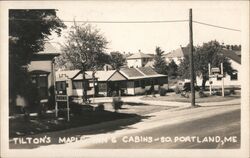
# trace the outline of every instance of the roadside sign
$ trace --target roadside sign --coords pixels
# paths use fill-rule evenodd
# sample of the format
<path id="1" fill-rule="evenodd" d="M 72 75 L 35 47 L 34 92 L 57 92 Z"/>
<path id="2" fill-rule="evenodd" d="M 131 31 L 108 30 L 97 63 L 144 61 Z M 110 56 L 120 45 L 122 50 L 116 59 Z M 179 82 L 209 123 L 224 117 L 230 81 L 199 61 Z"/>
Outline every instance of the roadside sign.
<path id="1" fill-rule="evenodd" d="M 220 69 L 217 67 L 213 67 L 215 68 L 211 68 L 211 73 L 216 74 L 216 73 L 220 73 Z"/>
<path id="2" fill-rule="evenodd" d="M 60 101 L 64 102 L 62 101 L 67 102 L 68 98 L 67 100 L 67 95 L 56 95 L 56 101 Z"/>

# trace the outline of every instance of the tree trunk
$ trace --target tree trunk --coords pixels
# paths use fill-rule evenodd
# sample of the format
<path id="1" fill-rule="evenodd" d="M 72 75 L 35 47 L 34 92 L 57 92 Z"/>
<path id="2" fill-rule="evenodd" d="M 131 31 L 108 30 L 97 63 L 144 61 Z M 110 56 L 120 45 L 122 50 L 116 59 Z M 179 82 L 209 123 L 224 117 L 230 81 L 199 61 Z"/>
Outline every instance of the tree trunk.
<path id="1" fill-rule="evenodd" d="M 202 83 L 202 90 L 204 91 L 205 90 L 205 86 L 207 79 L 206 80 L 203 76 Z"/>
<path id="2" fill-rule="evenodd" d="M 87 84 L 85 76 L 85 73 L 84 64 L 82 64 L 82 77 L 83 75 L 82 86 L 83 89 L 82 93 L 83 91 L 82 98 L 84 103 L 86 103 L 87 99 L 87 90 L 85 85 Z"/>

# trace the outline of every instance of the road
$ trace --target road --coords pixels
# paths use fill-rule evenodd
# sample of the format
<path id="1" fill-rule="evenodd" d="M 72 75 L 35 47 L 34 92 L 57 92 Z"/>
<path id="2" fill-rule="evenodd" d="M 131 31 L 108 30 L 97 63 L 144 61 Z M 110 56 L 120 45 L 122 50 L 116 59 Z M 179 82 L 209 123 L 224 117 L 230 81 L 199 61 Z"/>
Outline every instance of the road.
<path id="1" fill-rule="evenodd" d="M 172 148 L 179 149 L 200 149 L 207 148 L 205 149 L 216 148 L 240 148 L 240 110 L 238 109 L 232 111 L 209 117 L 192 121 L 185 122 L 172 125 L 166 125 L 127 135 L 124 135 L 116 138 L 116 143 L 109 142 L 104 144 L 97 144 L 85 147 L 83 148 L 92 148 L 96 149 L 101 148 L 107 149 L 112 148 L 116 149 L 119 148 L 123 148 L 127 149 L 132 148 L 156 148 L 158 149 L 163 148 L 168 149 Z M 222 143 L 226 138 L 228 142 Z M 210 143 L 206 141 L 206 138 L 209 139 Z M 210 136 L 210 138 L 207 137 Z"/>

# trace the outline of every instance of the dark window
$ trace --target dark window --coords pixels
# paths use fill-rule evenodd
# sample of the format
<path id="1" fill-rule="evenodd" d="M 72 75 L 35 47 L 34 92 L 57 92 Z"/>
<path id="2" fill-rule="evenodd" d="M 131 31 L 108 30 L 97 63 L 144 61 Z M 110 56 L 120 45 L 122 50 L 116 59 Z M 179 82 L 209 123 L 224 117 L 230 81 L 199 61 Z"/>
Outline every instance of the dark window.
<path id="1" fill-rule="evenodd" d="M 235 71 L 231 74 L 231 80 L 238 80 L 238 73 L 239 72 Z"/>
<path id="2" fill-rule="evenodd" d="M 139 81 L 135 81 L 135 83 L 134 87 L 140 87 L 140 82 Z"/>
<path id="3" fill-rule="evenodd" d="M 33 75 L 32 76 L 32 82 L 36 87 L 38 91 L 39 97 L 41 99 L 46 99 L 48 96 L 48 79 L 47 74 L 35 74 Z"/>
<path id="4" fill-rule="evenodd" d="M 143 80 L 141 80 L 141 87 L 144 88 L 145 88 L 145 81 Z"/>
<path id="5" fill-rule="evenodd" d="M 73 81 L 72 87 L 74 88 L 72 89 L 82 89 L 82 81 Z"/>
<path id="6" fill-rule="evenodd" d="M 100 92 L 106 92 L 107 90 L 107 84 L 105 83 L 98 83 L 98 87 Z"/>

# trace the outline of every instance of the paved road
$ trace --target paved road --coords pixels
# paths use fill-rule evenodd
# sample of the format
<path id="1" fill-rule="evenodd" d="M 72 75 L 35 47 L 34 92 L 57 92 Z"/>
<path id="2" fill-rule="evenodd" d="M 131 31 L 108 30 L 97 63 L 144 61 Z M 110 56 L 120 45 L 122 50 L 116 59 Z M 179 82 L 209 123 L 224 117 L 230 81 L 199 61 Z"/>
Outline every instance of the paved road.
<path id="1" fill-rule="evenodd" d="M 135 133 L 126 135 L 120 136 L 116 138 L 116 143 L 109 142 L 104 144 L 98 144 L 87 146 L 81 148 L 115 148 L 115 149 L 120 148 L 163 148 L 167 149 L 170 148 L 192 149 L 215 148 L 240 148 L 240 109 L 233 109 L 235 110 L 225 112 L 220 114 L 213 115 L 208 117 L 190 121 L 186 122 L 181 122 L 176 124 L 170 125 L 165 125 Z M 211 142 L 207 142 L 207 140 Z M 169 141 L 172 140 L 172 142 Z M 203 143 L 200 142 L 203 141 Z"/>

